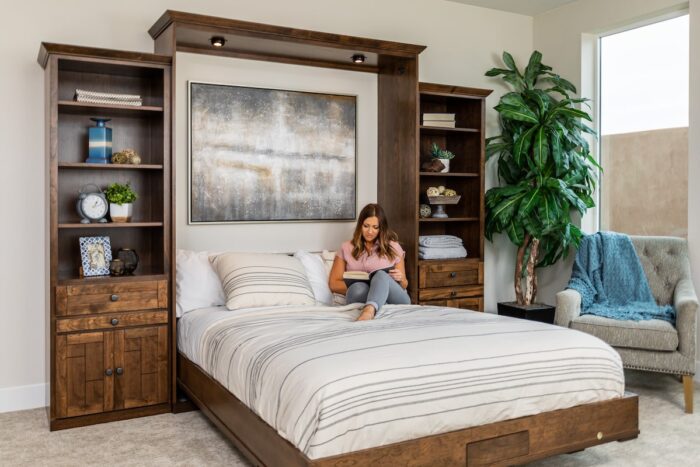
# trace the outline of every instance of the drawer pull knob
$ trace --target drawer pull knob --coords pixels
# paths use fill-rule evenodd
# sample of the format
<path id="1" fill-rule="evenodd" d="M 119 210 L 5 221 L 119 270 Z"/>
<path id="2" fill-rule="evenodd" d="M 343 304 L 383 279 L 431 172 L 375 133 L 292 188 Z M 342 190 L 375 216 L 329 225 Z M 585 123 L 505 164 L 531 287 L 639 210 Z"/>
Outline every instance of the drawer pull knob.
<path id="1" fill-rule="evenodd" d="M 115 318 L 114 317 L 111 321 L 111 323 L 114 327 L 115 326 L 119 324 L 119 319 Z"/>
<path id="2" fill-rule="evenodd" d="M 120 296 L 116 294 L 112 294 L 110 298 L 112 302 L 113 301 L 114 302 L 118 301 L 119 297 Z"/>
<path id="3" fill-rule="evenodd" d="M 124 371 L 123 372 L 123 368 L 119 367 L 117 368 L 116 369 L 116 374 L 118 375 L 122 375 Z"/>
<path id="4" fill-rule="evenodd" d="M 454 297 L 455 295 L 456 297 L 457 293 L 456 291 L 452 291 L 451 290 L 450 295 Z"/>
<path id="5" fill-rule="evenodd" d="M 598 432 L 596 437 L 597 437 L 598 440 L 602 440 L 603 438 L 603 434 L 602 432 Z"/>
<path id="6" fill-rule="evenodd" d="M 108 376 L 112 376 L 113 374 L 113 370 L 110 368 L 109 368 L 105 370 L 105 375 Z"/>
<path id="7" fill-rule="evenodd" d="M 456 272 L 451 272 L 450 275 L 451 278 L 455 278 L 457 274 Z"/>

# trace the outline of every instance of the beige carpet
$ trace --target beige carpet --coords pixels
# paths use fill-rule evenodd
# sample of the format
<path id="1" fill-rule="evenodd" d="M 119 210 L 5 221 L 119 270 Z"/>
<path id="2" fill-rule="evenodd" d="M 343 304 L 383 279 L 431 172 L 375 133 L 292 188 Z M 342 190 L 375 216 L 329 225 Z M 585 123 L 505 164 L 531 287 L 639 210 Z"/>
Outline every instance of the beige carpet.
<path id="1" fill-rule="evenodd" d="M 46 414 L 44 408 L 26 411 L 0 414 L 0 466 L 69 466 L 92 465 L 163 466 L 177 465 L 184 466 L 248 466 L 235 449 L 198 411 L 175 415 L 169 414 L 55 432 L 48 432 Z M 609 443 L 574 454 L 558 456 L 532 464 L 540 466 L 643 466 L 700 465 L 700 413 L 688 415 L 683 412 L 683 386 L 674 377 L 637 372 L 627 372 L 627 389 L 640 394 L 640 438 L 624 443 Z M 695 393 L 696 406 L 700 412 L 700 387 L 696 382 Z"/>

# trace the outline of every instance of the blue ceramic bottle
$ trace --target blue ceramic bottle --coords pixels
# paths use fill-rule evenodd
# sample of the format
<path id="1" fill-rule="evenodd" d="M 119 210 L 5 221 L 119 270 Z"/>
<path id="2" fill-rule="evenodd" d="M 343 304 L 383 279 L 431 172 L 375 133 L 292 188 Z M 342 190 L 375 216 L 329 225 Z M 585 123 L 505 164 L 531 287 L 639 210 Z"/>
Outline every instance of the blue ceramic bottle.
<path id="1" fill-rule="evenodd" d="M 112 155 L 112 129 L 104 125 L 111 119 L 99 118 L 91 118 L 91 120 L 96 122 L 96 126 L 88 128 L 88 144 L 89 142 L 87 163 L 105 164 L 109 163 Z"/>

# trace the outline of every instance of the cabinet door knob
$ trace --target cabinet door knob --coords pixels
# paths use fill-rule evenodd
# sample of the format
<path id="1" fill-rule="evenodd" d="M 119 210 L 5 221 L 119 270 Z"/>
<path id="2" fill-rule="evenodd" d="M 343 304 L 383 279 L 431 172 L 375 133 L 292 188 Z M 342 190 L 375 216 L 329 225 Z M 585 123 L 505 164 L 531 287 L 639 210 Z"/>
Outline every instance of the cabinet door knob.
<path id="1" fill-rule="evenodd" d="M 111 323 L 114 327 L 115 326 L 119 324 L 119 319 L 115 318 L 114 317 L 111 321 Z"/>
<path id="2" fill-rule="evenodd" d="M 456 296 L 457 294 L 457 292 L 455 291 L 451 291 L 450 294 L 452 297 Z"/>
<path id="3" fill-rule="evenodd" d="M 105 370 L 105 375 L 108 376 L 112 376 L 113 372 L 114 371 L 110 368 L 109 368 Z"/>
<path id="4" fill-rule="evenodd" d="M 123 368 L 119 367 L 117 368 L 116 369 L 116 374 L 118 375 L 122 375 L 123 373 Z"/>
<path id="5" fill-rule="evenodd" d="M 110 298 L 112 302 L 113 301 L 114 302 L 118 301 L 119 297 L 120 296 L 116 294 L 112 294 Z"/>
<path id="6" fill-rule="evenodd" d="M 452 278 L 456 277 L 457 273 L 455 272 L 451 272 L 450 275 L 451 279 Z"/>

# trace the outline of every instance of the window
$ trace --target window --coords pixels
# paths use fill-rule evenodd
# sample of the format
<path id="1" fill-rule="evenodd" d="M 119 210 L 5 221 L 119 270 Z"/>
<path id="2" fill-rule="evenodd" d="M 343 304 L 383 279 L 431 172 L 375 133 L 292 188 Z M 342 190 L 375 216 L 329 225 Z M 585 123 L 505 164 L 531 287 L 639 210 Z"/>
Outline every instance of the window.
<path id="1" fill-rule="evenodd" d="M 600 41 L 600 158 L 603 169 L 600 190 L 600 228 L 635 235 L 664 235 L 687 236 L 689 47 L 689 19 L 687 15 L 603 37 Z"/>

